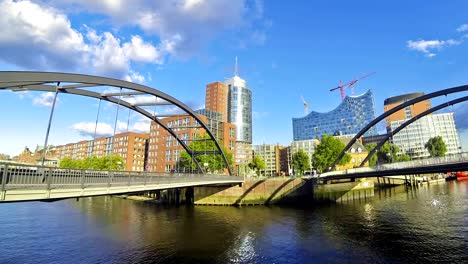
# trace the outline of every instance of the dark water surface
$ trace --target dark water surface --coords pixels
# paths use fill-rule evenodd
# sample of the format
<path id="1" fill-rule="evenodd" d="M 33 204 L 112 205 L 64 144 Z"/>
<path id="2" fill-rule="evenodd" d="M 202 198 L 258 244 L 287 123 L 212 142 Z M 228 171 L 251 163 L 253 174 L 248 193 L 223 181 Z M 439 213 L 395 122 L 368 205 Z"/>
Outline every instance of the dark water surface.
<path id="1" fill-rule="evenodd" d="M 301 208 L 281 207 L 194 207 L 190 206 L 168 207 L 125 200 L 114 197 L 101 197 L 45 203 L 39 202 L 0 204 L 0 263 L 435 263 L 468 263 L 468 181 L 445 183 L 408 190 L 403 186 L 378 192 L 372 200 Z"/>

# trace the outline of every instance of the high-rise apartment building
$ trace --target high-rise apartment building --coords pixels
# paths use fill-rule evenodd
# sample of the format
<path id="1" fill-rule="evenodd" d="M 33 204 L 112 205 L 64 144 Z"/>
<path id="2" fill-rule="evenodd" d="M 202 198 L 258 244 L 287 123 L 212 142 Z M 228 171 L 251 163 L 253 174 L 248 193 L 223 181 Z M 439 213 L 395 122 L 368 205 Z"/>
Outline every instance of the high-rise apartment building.
<path id="1" fill-rule="evenodd" d="M 430 100 L 425 100 L 411 105 L 406 107 L 406 108 L 399 110 L 386 118 L 386 126 L 388 131 L 391 121 L 396 121 L 400 120 L 409 119 L 431 108 L 431 104 Z M 384 113 L 395 107 L 410 100 L 425 95 L 421 92 L 416 93 L 411 93 L 397 96 L 385 99 L 384 104 Z"/>
<path id="2" fill-rule="evenodd" d="M 206 86 L 205 109 L 213 111 L 222 114 L 222 122 L 227 122 L 228 114 L 228 90 L 227 86 L 223 83 L 219 82 L 214 82 Z"/>

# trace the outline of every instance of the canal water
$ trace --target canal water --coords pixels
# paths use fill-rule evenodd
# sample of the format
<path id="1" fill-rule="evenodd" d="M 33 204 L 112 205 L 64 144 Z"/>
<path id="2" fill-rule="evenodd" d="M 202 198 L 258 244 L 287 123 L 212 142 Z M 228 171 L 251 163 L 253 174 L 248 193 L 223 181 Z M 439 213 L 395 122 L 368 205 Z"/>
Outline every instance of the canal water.
<path id="1" fill-rule="evenodd" d="M 412 189 L 402 186 L 375 192 L 375 198 L 364 201 L 302 207 L 225 207 L 191 206 L 169 207 L 120 199 L 115 197 L 100 197 L 45 203 L 37 202 L 0 204 L 0 263 L 270 263 L 464 263 L 468 263 L 468 182 L 449 182 Z"/>

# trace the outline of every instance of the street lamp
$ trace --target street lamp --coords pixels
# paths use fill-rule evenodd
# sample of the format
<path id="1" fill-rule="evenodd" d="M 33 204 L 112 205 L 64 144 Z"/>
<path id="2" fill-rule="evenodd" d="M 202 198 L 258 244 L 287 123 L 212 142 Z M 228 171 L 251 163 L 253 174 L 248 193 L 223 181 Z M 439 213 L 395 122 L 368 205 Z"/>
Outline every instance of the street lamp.
<path id="1" fill-rule="evenodd" d="M 391 155 L 390 153 L 386 153 L 387 160 L 388 160 L 390 164 L 392 160 Z"/>

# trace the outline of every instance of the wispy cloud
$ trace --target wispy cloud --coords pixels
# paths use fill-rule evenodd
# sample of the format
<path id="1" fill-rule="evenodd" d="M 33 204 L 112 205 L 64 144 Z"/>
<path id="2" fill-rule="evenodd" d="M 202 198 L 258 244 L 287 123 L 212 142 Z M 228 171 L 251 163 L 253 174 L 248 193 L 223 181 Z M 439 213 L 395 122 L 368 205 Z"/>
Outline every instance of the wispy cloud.
<path id="1" fill-rule="evenodd" d="M 259 119 L 264 118 L 269 116 L 271 114 L 268 112 L 263 112 L 253 111 L 253 113 L 252 114 L 254 119 Z"/>
<path id="2" fill-rule="evenodd" d="M 114 124 L 109 124 L 101 122 L 97 124 L 92 122 L 80 122 L 70 126 L 70 129 L 77 132 L 82 136 L 87 137 L 94 137 L 94 135 L 99 136 L 112 136 L 114 133 Z M 134 124 L 127 128 L 127 123 L 119 120 L 118 119 L 115 133 L 120 133 L 129 131 L 136 132 L 144 133 L 148 133 L 150 128 L 150 120 L 147 118 L 139 118 Z"/>
<path id="3" fill-rule="evenodd" d="M 437 56 L 436 52 L 448 47 L 453 46 L 459 45 L 463 43 L 464 38 L 468 37 L 468 34 L 463 36 L 459 37 L 459 40 L 455 39 L 439 40 L 436 39 L 432 40 L 411 40 L 407 41 L 407 46 L 409 49 L 417 51 L 423 53 L 427 57 L 431 58 Z M 468 24 L 463 24 L 456 29 L 456 31 L 461 32 L 468 31 Z"/>
<path id="4" fill-rule="evenodd" d="M 53 98 L 54 100 L 55 93 L 50 92 L 48 93 L 41 93 L 37 98 L 36 96 L 33 100 L 33 104 L 36 105 L 47 107 L 51 107 L 53 103 Z M 58 97 L 56 101 L 60 100 L 59 99 Z"/>
<path id="5" fill-rule="evenodd" d="M 407 47 L 410 49 L 418 51 L 423 53 L 428 57 L 432 57 L 436 56 L 436 55 L 435 51 L 447 47 L 461 44 L 463 42 L 452 39 L 448 39 L 450 40 L 416 40 L 418 41 L 409 40 L 407 43 Z"/>
<path id="6" fill-rule="evenodd" d="M 460 26 L 457 28 L 458 33 L 459 32 L 463 32 L 468 31 L 468 24 L 464 24 Z"/>

